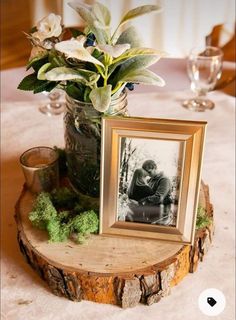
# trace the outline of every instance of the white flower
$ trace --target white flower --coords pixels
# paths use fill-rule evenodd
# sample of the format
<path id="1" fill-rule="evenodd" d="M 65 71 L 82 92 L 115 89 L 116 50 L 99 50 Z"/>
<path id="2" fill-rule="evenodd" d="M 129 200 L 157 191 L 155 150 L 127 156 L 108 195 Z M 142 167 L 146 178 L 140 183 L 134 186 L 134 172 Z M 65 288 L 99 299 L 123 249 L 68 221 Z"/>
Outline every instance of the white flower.
<path id="1" fill-rule="evenodd" d="M 62 30 L 61 23 L 61 17 L 52 13 L 38 22 L 36 28 L 37 26 L 37 31 L 32 34 L 33 37 L 37 38 L 41 41 L 43 41 L 46 39 L 53 37 L 57 37 L 61 34 Z"/>
<path id="2" fill-rule="evenodd" d="M 86 41 L 86 37 L 82 36 L 80 36 L 75 39 L 68 40 L 60 42 L 55 45 L 55 49 L 63 53 L 69 58 L 74 58 L 79 60 L 93 63 L 93 64 L 104 66 L 101 62 L 92 56 L 89 51 L 85 48 L 84 47 L 84 42 Z"/>

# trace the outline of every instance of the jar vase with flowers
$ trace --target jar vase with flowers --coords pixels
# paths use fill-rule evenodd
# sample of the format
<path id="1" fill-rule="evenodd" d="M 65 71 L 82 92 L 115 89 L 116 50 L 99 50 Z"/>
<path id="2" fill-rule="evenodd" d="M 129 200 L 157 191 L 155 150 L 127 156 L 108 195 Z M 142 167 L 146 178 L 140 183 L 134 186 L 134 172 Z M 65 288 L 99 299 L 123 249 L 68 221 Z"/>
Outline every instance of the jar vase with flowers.
<path id="1" fill-rule="evenodd" d="M 127 115 L 127 103 L 126 88 L 133 89 L 134 84 L 142 84 L 164 86 L 164 80 L 147 68 L 155 63 L 162 57 L 164 53 L 150 48 L 142 47 L 138 35 L 133 26 L 129 25 L 130 20 L 151 12 L 159 12 L 160 8 L 155 5 L 146 5 L 132 9 L 124 15 L 116 29 L 112 32 L 110 24 L 111 20 L 111 15 L 107 7 L 97 1 L 92 5 L 86 5 L 73 0 L 69 5 L 76 10 L 86 24 L 84 31 L 74 28 L 66 28 L 62 25 L 61 17 L 52 13 L 37 23 L 27 36 L 31 42 L 33 47 L 27 68 L 34 71 L 22 80 L 18 87 L 23 90 L 31 90 L 35 93 L 52 90 L 56 87 L 65 91 L 66 95 L 67 108 L 64 116 L 65 138 L 65 147 L 69 179 L 73 187 L 83 193 L 93 197 L 99 197 L 100 165 L 101 117 L 106 115 L 115 116 Z"/>

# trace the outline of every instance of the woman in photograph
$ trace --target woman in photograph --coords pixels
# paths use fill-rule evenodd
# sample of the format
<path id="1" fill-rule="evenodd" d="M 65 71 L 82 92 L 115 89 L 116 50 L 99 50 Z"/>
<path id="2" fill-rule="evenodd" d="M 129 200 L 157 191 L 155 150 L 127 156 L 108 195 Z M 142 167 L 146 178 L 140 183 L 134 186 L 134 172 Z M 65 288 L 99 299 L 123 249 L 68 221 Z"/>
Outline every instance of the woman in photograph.
<path id="1" fill-rule="evenodd" d="M 154 193 L 152 189 L 148 184 L 146 180 L 148 174 L 144 169 L 140 168 L 139 168 L 135 170 L 128 190 L 128 195 L 131 200 L 134 200 L 139 201 L 144 198 L 150 196 L 154 194 Z"/>
<path id="2" fill-rule="evenodd" d="M 173 215 L 171 211 L 171 206 L 168 195 L 169 195 L 169 188 L 167 188 L 167 184 L 169 187 L 169 179 L 162 174 L 164 173 L 157 174 L 155 161 L 149 160 L 145 162 L 143 167 L 135 170 L 128 190 L 128 196 L 130 200 L 134 200 L 138 202 L 130 202 L 129 207 L 133 212 L 126 216 L 126 221 L 140 222 L 145 223 L 157 224 L 164 225 L 168 225 L 172 223 Z M 149 173 L 146 167 L 146 164 L 152 166 Z M 149 199 L 154 201 L 148 201 Z M 149 179 L 147 183 L 147 178 Z"/>

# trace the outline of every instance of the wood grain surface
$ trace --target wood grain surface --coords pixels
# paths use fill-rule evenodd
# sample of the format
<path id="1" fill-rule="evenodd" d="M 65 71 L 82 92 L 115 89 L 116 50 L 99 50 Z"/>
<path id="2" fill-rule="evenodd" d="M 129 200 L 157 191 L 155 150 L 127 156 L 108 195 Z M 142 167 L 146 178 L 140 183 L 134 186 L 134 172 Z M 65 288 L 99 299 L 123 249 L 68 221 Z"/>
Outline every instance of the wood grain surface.
<path id="1" fill-rule="evenodd" d="M 193 246 L 185 246 L 162 241 L 125 238 L 106 237 L 98 235 L 92 235 L 85 244 L 77 245 L 70 241 L 62 243 L 48 243 L 46 232 L 33 228 L 27 217 L 32 208 L 34 197 L 24 188 L 16 206 L 16 219 L 18 231 L 18 240 L 21 251 L 26 260 L 48 284 L 54 294 L 76 301 L 87 300 L 104 303 L 117 304 L 124 308 L 134 306 L 141 302 L 149 305 L 170 294 L 171 287 L 178 284 L 188 273 L 196 270 L 198 261 L 202 260 L 207 251 L 212 240 L 213 230 L 213 225 L 198 231 L 195 237 L 195 242 Z M 209 201 L 208 187 L 202 183 L 199 202 L 207 211 L 211 217 L 213 213 L 212 206 Z"/>

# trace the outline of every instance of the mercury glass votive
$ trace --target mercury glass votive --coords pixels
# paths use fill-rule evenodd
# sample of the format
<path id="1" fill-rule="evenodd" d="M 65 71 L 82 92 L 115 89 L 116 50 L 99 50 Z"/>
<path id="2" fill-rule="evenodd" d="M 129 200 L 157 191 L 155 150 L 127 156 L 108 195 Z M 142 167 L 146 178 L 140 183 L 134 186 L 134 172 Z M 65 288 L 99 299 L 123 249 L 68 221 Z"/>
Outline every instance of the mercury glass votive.
<path id="1" fill-rule="evenodd" d="M 27 188 L 33 193 L 38 193 L 42 191 L 46 191 L 48 192 L 59 186 L 59 180 L 58 153 L 53 149 L 48 147 L 41 146 L 35 147 L 28 150 L 23 153 L 20 157 L 20 161 L 25 178 Z"/>

